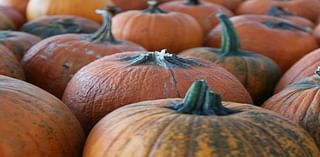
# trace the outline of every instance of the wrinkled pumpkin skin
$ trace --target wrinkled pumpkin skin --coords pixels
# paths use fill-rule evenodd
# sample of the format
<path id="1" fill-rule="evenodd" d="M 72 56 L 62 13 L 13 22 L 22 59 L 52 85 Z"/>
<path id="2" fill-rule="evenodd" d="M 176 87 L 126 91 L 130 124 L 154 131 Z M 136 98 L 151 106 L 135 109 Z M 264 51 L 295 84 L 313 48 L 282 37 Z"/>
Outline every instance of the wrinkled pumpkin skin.
<path id="1" fill-rule="evenodd" d="M 82 148 L 85 141 L 83 131 L 79 123 L 70 110 L 59 100 L 50 94 L 28 83 L 4 76 L 0 76 L 0 124 L 0 157 L 21 157 L 25 156 L 32 157 L 80 157 L 82 153 Z"/>
<path id="2" fill-rule="evenodd" d="M 22 80 L 25 80 L 25 76 L 22 67 L 16 58 L 12 53 L 12 52 L 5 47 L 1 45 L 0 46 L 0 75 L 3 75 L 15 78 Z"/>
<path id="3" fill-rule="evenodd" d="M 320 92 L 319 88 L 320 80 L 320 76 L 316 75 L 313 75 L 297 82 L 292 84 L 283 90 L 273 96 L 264 103 L 263 107 L 278 113 L 287 118 L 298 124 L 305 129 L 312 135 L 320 149 L 320 126 L 319 122 L 320 108 L 319 104 L 320 102 Z"/>

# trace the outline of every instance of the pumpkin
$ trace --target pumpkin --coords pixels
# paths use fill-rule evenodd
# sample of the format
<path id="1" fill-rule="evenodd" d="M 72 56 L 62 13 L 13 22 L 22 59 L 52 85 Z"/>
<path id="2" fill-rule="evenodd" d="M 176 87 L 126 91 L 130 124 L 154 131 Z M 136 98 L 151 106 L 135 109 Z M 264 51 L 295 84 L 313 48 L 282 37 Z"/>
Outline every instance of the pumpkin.
<path id="1" fill-rule="evenodd" d="M 215 87 L 216 90 L 222 94 L 223 99 L 238 102 L 244 102 L 251 103 L 251 97 L 241 83 L 230 73 L 215 64 L 195 58 L 179 57 L 169 53 L 165 50 L 158 52 L 131 52 L 116 54 L 104 57 L 89 64 L 78 71 L 68 84 L 63 95 L 63 102 L 71 108 L 82 124 L 87 133 L 103 116 L 117 108 L 127 104 L 147 100 L 176 97 L 182 97 L 195 79 L 207 79 L 210 86 Z"/>
<path id="2" fill-rule="evenodd" d="M 181 13 L 173 12 L 165 12 L 159 8 L 157 2 L 153 0 L 149 0 L 149 8 L 145 10 L 134 10 L 128 11 L 118 14 L 112 18 L 113 26 L 113 32 L 115 36 L 120 39 L 132 41 L 141 45 L 145 48 L 150 51 L 155 51 L 163 49 L 167 49 L 173 53 L 177 53 L 185 49 L 193 47 L 201 46 L 203 39 L 203 35 L 201 27 L 195 19 L 189 15 Z"/>
<path id="3" fill-rule="evenodd" d="M 50 37 L 56 35 L 71 33 L 92 33 L 99 29 L 100 25 L 96 22 L 92 20 L 84 18 L 78 16 L 58 15 L 54 16 L 44 16 L 30 21 L 26 23 L 21 27 L 21 31 L 27 32 L 34 35 L 41 37 L 42 39 Z"/>
<path id="4" fill-rule="evenodd" d="M 315 26 L 313 22 L 306 18 L 299 16 L 298 16 L 284 8 L 277 6 L 272 6 L 268 12 L 267 15 L 271 16 L 278 17 L 285 19 L 300 26 L 305 28 L 308 29 L 312 30 Z"/>
<path id="5" fill-rule="evenodd" d="M 277 64 L 271 59 L 257 53 L 240 50 L 240 46 L 237 34 L 234 29 L 232 24 L 227 16 L 220 12 L 216 16 L 220 21 L 222 29 L 222 33 L 221 36 L 222 40 L 222 44 L 220 49 L 206 47 L 194 48 L 186 50 L 180 53 L 180 55 L 187 56 L 191 56 L 199 58 L 208 60 L 214 63 L 218 64 L 223 67 L 237 77 L 244 86 L 248 91 L 253 99 L 255 105 L 260 105 L 268 98 L 272 95 L 275 86 L 277 82 L 280 78 L 280 70 Z"/>
<path id="6" fill-rule="evenodd" d="M 102 21 L 101 17 L 95 14 L 95 10 L 98 9 L 103 8 L 109 5 L 110 5 L 114 4 L 109 0 L 92 0 L 84 2 L 83 0 L 30 0 L 27 7 L 27 17 L 29 21 L 42 16 L 49 15 L 72 15 L 79 16 L 91 19 L 96 21 L 100 23 Z"/>
<path id="7" fill-rule="evenodd" d="M 240 15 L 242 16 L 237 16 L 230 19 L 234 26 L 239 36 L 240 40 L 241 48 L 247 50 L 259 53 L 264 55 L 274 60 L 280 67 L 282 74 L 291 66 L 302 57 L 306 54 L 319 47 L 315 39 L 309 31 L 304 28 L 298 26 L 286 20 L 280 18 L 263 15 Z M 215 47 L 219 47 L 221 42 L 221 28 L 215 27 L 209 34 L 205 42 L 205 46 Z"/>
<path id="8" fill-rule="evenodd" d="M 111 30 L 111 18 L 105 10 L 100 10 L 99 13 L 103 16 L 105 21 L 102 27 L 96 32 L 92 34 L 71 34 L 61 35 L 45 39 L 32 47 L 26 54 L 22 60 L 22 64 L 26 74 L 27 81 L 32 83 L 48 91 L 60 99 L 68 82 L 77 71 L 85 65 L 103 56 L 126 51 L 132 51 L 145 50 L 140 46 L 132 42 L 121 40 L 116 40 L 113 36 Z"/>
<path id="9" fill-rule="evenodd" d="M 0 75 L 5 75 L 11 77 L 12 77 L 23 80 L 25 79 L 24 73 L 22 67 L 10 50 L 9 50 L 5 47 L 1 45 L 0 46 Z"/>
<path id="10" fill-rule="evenodd" d="M 306 18 L 312 21 L 316 22 L 317 18 L 320 14 L 320 1 L 318 0 L 266 0 L 249 0 L 244 2 L 239 6 L 237 10 L 237 14 L 266 14 L 271 7 L 272 6 L 278 6 L 282 7 L 299 16 L 301 16 Z"/>
<path id="11" fill-rule="evenodd" d="M 189 89 L 184 99 L 173 98 L 140 102 L 125 106 L 111 113 L 103 118 L 93 129 L 87 139 L 84 150 L 83 157 L 151 157 L 149 156 L 158 157 L 219 157 L 226 156 L 249 157 L 264 157 L 277 156 L 296 157 L 298 156 L 319 157 L 319 151 L 313 140 L 307 132 L 290 121 L 269 111 L 252 105 L 221 101 L 220 95 L 215 92 L 211 91 L 205 81 L 196 81 Z"/>
<path id="12" fill-rule="evenodd" d="M 59 100 L 50 94 L 26 82 L 3 76 L 0 76 L 0 108 L 1 106 L 0 115 L 0 133 L 0 157 L 20 157 L 24 156 L 33 157 L 77 157 L 81 156 L 84 139 L 83 131 L 79 123 L 70 110 Z"/>
<path id="13" fill-rule="evenodd" d="M 39 42 L 41 39 L 38 37 L 27 33 L 15 31 L 0 31 L 0 44 L 11 50 L 18 60 L 19 62 L 21 59 L 28 50 L 30 48 L 35 44 Z"/>
<path id="14" fill-rule="evenodd" d="M 229 9 L 233 11 L 235 11 L 242 2 L 244 0 L 204 0 L 210 2 L 212 2 L 213 3 L 222 5 Z"/>
<path id="15" fill-rule="evenodd" d="M 112 0 L 112 1 L 115 5 L 123 10 L 137 10 L 146 9 L 148 6 L 147 1 L 149 0 L 133 0 L 135 1 L 129 0 Z M 160 3 L 162 3 L 171 1 L 173 0 L 156 0 Z"/>
<path id="16" fill-rule="evenodd" d="M 314 27 L 313 34 L 316 39 L 319 45 L 320 43 L 320 22 L 318 25 Z"/>
<path id="17" fill-rule="evenodd" d="M 278 93 L 279 92 L 291 84 L 292 84 L 305 78 L 313 75 L 314 73 L 314 69 L 316 69 L 320 64 L 320 49 L 317 49 L 309 53 L 304 56 L 291 67 L 287 71 L 287 72 L 283 74 L 276 87 L 274 93 Z"/>
<path id="18" fill-rule="evenodd" d="M 22 14 L 21 14 L 17 11 L 11 7 L 5 6 L 0 6 L 0 30 L 15 30 L 19 29 L 21 25 L 25 22 L 25 19 Z"/>
<path id="19" fill-rule="evenodd" d="M 211 16 L 213 15 L 220 11 L 224 13 L 229 16 L 233 16 L 233 13 L 227 9 L 222 6 L 215 4 L 203 1 L 197 0 L 185 0 L 183 1 L 174 1 L 162 4 L 162 5 L 158 6 L 165 11 L 172 11 L 184 13 L 189 15 L 195 18 L 203 29 L 203 34 L 206 35 L 214 26 L 218 25 L 219 22 L 217 18 Z"/>
<path id="20" fill-rule="evenodd" d="M 311 76 L 292 84 L 273 96 L 264 103 L 263 107 L 278 113 L 288 118 L 294 122 L 298 124 L 308 131 L 313 137 L 320 148 L 320 125 L 319 121 L 320 109 L 319 102 L 320 104 L 320 92 L 319 88 L 320 78 L 320 68 L 318 68 L 315 75 Z"/>
<path id="21" fill-rule="evenodd" d="M 28 5 L 29 0 L 0 0 L 0 5 L 7 6 L 9 6 L 15 9 L 21 13 L 23 15 L 25 15 L 26 11 L 27 3 Z"/>

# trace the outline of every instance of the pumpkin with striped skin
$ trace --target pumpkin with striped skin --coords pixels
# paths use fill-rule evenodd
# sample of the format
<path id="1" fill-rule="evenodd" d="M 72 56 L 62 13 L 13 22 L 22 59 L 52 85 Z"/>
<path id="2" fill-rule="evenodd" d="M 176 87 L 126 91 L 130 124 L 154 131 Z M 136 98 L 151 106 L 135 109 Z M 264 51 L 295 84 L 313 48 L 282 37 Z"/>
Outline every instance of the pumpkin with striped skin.
<path id="1" fill-rule="evenodd" d="M 11 50 L 18 60 L 19 62 L 21 59 L 30 48 L 41 40 L 40 38 L 31 34 L 22 32 L 14 31 L 0 31 L 0 44 Z"/>
<path id="2" fill-rule="evenodd" d="M 101 13 L 104 18 L 104 24 L 98 31 L 92 34 L 66 34 L 53 37 L 43 40 L 31 48 L 26 54 L 22 60 L 23 67 L 26 73 L 27 81 L 32 83 L 48 91 L 59 98 L 61 98 L 65 88 L 68 82 L 78 70 L 87 64 L 106 55 L 128 51 L 141 51 L 145 49 L 140 46 L 132 42 L 121 40 L 116 40 L 113 36 L 111 30 L 111 18 L 105 10 L 100 10 L 99 13 Z"/>
<path id="3" fill-rule="evenodd" d="M 63 96 L 63 102 L 71 108 L 82 124 L 87 132 L 104 116 L 115 109 L 127 104 L 147 100 L 167 98 L 183 97 L 188 88 L 194 80 L 200 79 L 204 79 L 208 80 L 209 85 L 221 93 L 223 100 L 239 102 L 252 103 L 250 95 L 236 77 L 224 69 L 217 65 L 203 60 L 187 57 L 179 57 L 169 53 L 165 50 L 158 52 L 131 52 L 116 54 L 104 57 L 89 64 L 78 71 L 68 84 Z"/>
<path id="4" fill-rule="evenodd" d="M 17 11 L 14 9 L 8 6 L 0 6 L 0 30 L 18 30 L 25 21 L 25 19 L 22 14 Z"/>
<path id="5" fill-rule="evenodd" d="M 30 0 L 27 7 L 27 18 L 29 21 L 42 16 L 49 15 L 72 15 L 79 16 L 94 20 L 100 23 L 102 22 L 102 21 L 101 17 L 96 14 L 95 15 L 95 10 L 98 9 L 103 8 L 105 7 L 113 4 L 111 0 L 92 0 L 88 1 L 78 0 Z"/>
<path id="6" fill-rule="evenodd" d="M 41 37 L 42 39 L 50 37 L 56 35 L 71 33 L 92 33 L 99 29 L 100 25 L 96 22 L 92 20 L 77 16 L 60 15 L 57 15 L 53 16 L 45 16 L 37 18 L 26 23 L 21 27 L 21 31 L 27 32 L 34 35 Z"/>
<path id="7" fill-rule="evenodd" d="M 12 52 L 5 47 L 1 45 L 0 46 L 0 75 L 3 75 L 19 79 L 24 80 L 25 78 L 25 76 L 22 67 L 16 58 L 12 53 Z"/>
<path id="8" fill-rule="evenodd" d="M 222 27 L 222 32 L 221 36 L 222 40 L 222 44 L 220 49 L 206 47 L 194 48 L 183 51 L 179 55 L 187 56 L 191 56 L 199 58 L 208 60 L 214 63 L 218 64 L 236 76 L 245 87 L 248 91 L 253 99 L 255 105 L 260 105 L 268 98 L 272 95 L 275 86 L 281 75 L 280 70 L 278 66 L 274 61 L 269 58 L 254 52 L 244 51 L 240 49 L 239 40 L 233 26 L 231 22 L 227 16 L 220 12 L 216 15 L 220 22 L 220 27 Z"/>
<path id="9" fill-rule="evenodd" d="M 263 107 L 278 113 L 288 118 L 301 126 L 305 129 L 312 135 L 316 142 L 319 148 L 320 146 L 320 125 L 319 121 L 320 111 L 320 91 L 319 87 L 320 81 L 320 68 L 318 68 L 315 75 L 306 78 L 302 80 L 292 84 L 273 96 L 264 103 Z"/>
<path id="10" fill-rule="evenodd" d="M 83 131 L 78 121 L 67 106 L 58 99 L 50 94 L 26 82 L 0 75 L 0 124 L 1 122 L 0 129 L 0 156 L 3 157 L 66 157 L 81 157 L 83 145 L 85 141 Z"/>
<path id="11" fill-rule="evenodd" d="M 166 99 L 146 101 L 128 105 L 117 110 L 104 117 L 93 129 L 87 139 L 84 150 L 83 157 L 151 157 L 217 157 L 227 156 L 246 157 L 268 157 L 273 156 L 298 157 L 316 157 L 320 156 L 318 148 L 308 133 L 304 130 L 290 121 L 271 112 L 261 108 L 255 107 L 252 105 L 221 101 L 220 95 L 208 89 L 208 85 L 203 81 L 196 81 L 190 88 L 184 99 Z"/>

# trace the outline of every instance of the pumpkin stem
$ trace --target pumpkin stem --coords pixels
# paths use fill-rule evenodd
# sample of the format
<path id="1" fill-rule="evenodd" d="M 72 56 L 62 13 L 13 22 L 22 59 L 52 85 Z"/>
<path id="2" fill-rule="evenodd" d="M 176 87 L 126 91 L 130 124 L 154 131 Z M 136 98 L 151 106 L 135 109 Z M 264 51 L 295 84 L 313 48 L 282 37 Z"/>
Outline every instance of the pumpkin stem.
<path id="1" fill-rule="evenodd" d="M 320 78 L 320 66 L 318 66 L 315 72 Z"/>
<path id="2" fill-rule="evenodd" d="M 240 45 L 238 36 L 232 23 L 229 19 L 223 12 L 219 11 L 216 15 L 216 16 L 220 22 L 220 23 L 222 30 L 221 39 L 222 37 L 221 52 L 221 56 L 225 56 L 238 52 L 240 49 Z"/>
<path id="3" fill-rule="evenodd" d="M 162 10 L 158 7 L 159 3 L 158 4 L 157 0 L 148 0 L 148 8 L 143 12 L 152 13 L 150 14 L 155 14 L 168 13 Z"/>
<path id="4" fill-rule="evenodd" d="M 310 32 L 310 30 L 299 26 L 288 22 L 278 22 L 268 21 L 264 21 L 263 24 L 270 28 L 275 29 L 291 30 L 295 31 Z"/>
<path id="5" fill-rule="evenodd" d="M 221 96 L 218 94 L 209 89 L 207 82 L 203 80 L 196 80 L 191 86 L 187 92 L 185 97 L 184 98 L 182 103 L 169 107 L 169 108 L 181 113 L 189 114 L 206 115 L 226 116 L 228 115 L 239 112 L 239 111 L 232 110 L 225 107 L 222 104 Z"/>
<path id="6" fill-rule="evenodd" d="M 110 14 L 105 10 L 96 10 L 96 13 L 102 15 L 103 19 L 103 23 L 99 30 L 94 33 L 91 37 L 91 41 L 99 43 L 106 42 L 106 41 L 114 43 L 120 43 L 114 37 L 112 33 L 112 22 L 111 18 L 112 18 Z"/>
<path id="7" fill-rule="evenodd" d="M 189 0 L 184 4 L 188 5 L 192 5 L 190 6 L 196 5 L 200 5 L 201 4 L 199 0 Z"/>
<path id="8" fill-rule="evenodd" d="M 175 67 L 187 68 L 193 65 L 197 65 L 201 66 L 201 64 L 193 60 L 179 57 L 173 54 L 168 53 L 166 49 L 163 50 L 159 52 L 156 52 L 146 53 L 134 56 L 123 58 L 121 60 L 129 62 L 129 66 L 144 65 L 156 65 L 161 66 L 168 69 L 171 69 Z"/>
<path id="9" fill-rule="evenodd" d="M 268 11 L 267 15 L 277 17 L 288 16 L 292 16 L 295 15 L 291 12 L 290 12 L 286 9 L 282 7 L 278 6 L 271 6 L 270 10 Z"/>
<path id="10" fill-rule="evenodd" d="M 114 15 L 118 14 L 122 12 L 122 9 L 116 6 L 108 6 L 104 9 L 107 10 L 112 16 L 116 16 Z"/>

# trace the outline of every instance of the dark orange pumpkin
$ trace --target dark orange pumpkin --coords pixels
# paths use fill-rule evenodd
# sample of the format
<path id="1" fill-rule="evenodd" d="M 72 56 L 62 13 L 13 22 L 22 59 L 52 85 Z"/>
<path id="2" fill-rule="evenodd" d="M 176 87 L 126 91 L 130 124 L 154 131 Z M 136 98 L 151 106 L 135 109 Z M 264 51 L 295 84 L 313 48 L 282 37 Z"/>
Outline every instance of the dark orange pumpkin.
<path id="1" fill-rule="evenodd" d="M 278 93 L 279 92 L 288 86 L 305 78 L 313 75 L 315 70 L 320 64 L 320 49 L 317 49 L 309 53 L 302 58 L 298 61 L 291 67 L 287 71 L 281 78 L 276 87 L 274 93 Z"/>
<path id="2" fill-rule="evenodd" d="M 12 53 L 12 52 L 5 47 L 1 45 L 0 46 L 0 75 L 4 75 L 15 78 L 23 80 L 25 79 L 24 73 L 22 67 L 16 58 Z"/>
<path id="3" fill-rule="evenodd" d="M 39 37 L 27 33 L 15 31 L 0 31 L 0 44 L 11 50 L 18 60 L 19 62 L 24 55 L 29 49 L 30 48 L 41 40 Z"/>
<path id="4" fill-rule="evenodd" d="M 148 6 L 147 1 L 149 0 L 112 0 L 112 1 L 115 5 L 123 10 L 137 10 L 146 9 Z M 172 1 L 173 0 L 156 0 L 160 3 Z"/>
<path id="5" fill-rule="evenodd" d="M 84 135 L 81 126 L 68 107 L 59 100 L 50 94 L 26 82 L 3 76 L 0 76 L 0 124 L 1 122 L 0 129 L 0 156 L 5 157 L 77 157 L 81 156 L 84 142 Z"/>
<path id="6" fill-rule="evenodd" d="M 183 97 L 188 88 L 195 79 L 206 79 L 211 87 L 214 87 L 217 92 L 221 93 L 223 99 L 230 101 L 251 103 L 252 102 L 249 94 L 240 82 L 229 72 L 217 65 L 206 61 L 194 58 L 183 58 L 168 53 L 164 50 L 160 52 L 133 52 L 123 53 L 107 56 L 91 63 L 79 70 L 68 84 L 64 93 L 63 100 L 73 111 L 80 121 L 87 132 L 104 116 L 115 109 L 130 103 L 153 99 Z"/>
<path id="7" fill-rule="evenodd" d="M 313 35 L 309 31 L 290 22 L 286 20 L 280 18 L 263 15 L 240 15 L 242 16 L 237 16 L 230 19 L 234 25 L 237 32 L 239 36 L 241 48 L 245 50 L 253 51 L 264 55 L 274 60 L 280 67 L 282 74 L 291 66 L 303 56 L 308 53 L 319 47 Z M 221 42 L 221 27 L 217 27 L 211 31 L 208 36 L 205 43 L 206 46 L 215 47 L 219 47 Z"/>
<path id="8" fill-rule="evenodd" d="M 158 8 L 157 3 L 153 0 L 149 0 L 148 2 L 150 6 L 148 9 L 142 11 L 138 10 L 132 11 L 127 11 L 116 15 L 113 19 L 113 31 L 116 38 L 132 41 L 141 45 L 148 50 L 155 51 L 163 49 L 167 49 L 173 53 L 177 53 L 185 49 L 193 47 L 201 46 L 203 39 L 203 33 L 201 27 L 195 19 L 189 15 L 181 13 L 173 12 L 165 12 Z"/>
<path id="9" fill-rule="evenodd" d="M 205 35 L 214 27 L 219 24 L 218 20 L 214 15 L 219 11 L 229 16 L 233 16 L 233 13 L 227 9 L 222 6 L 215 4 L 199 0 L 184 0 L 182 1 L 174 1 L 162 4 L 162 5 L 158 6 L 165 11 L 172 11 L 184 13 L 189 15 L 195 18 L 203 29 L 203 34 Z"/>
<path id="10" fill-rule="evenodd" d="M 26 23 L 22 26 L 21 31 L 27 32 L 34 35 L 41 37 L 42 39 L 56 35 L 71 33 L 92 33 L 99 29 L 100 25 L 96 22 L 92 20 L 84 18 L 77 16 L 58 15 L 54 16 L 45 16 L 38 18 L 37 18 Z"/>
<path id="11" fill-rule="evenodd" d="M 312 21 L 316 22 L 317 19 L 320 14 L 320 1 L 318 0 L 249 0 L 242 3 L 237 10 L 237 14 L 266 14 L 271 7 L 272 6 L 279 6 L 284 8 L 295 14 L 306 18 L 311 20 Z"/>
<path id="12" fill-rule="evenodd" d="M 221 101 L 220 95 L 208 89 L 208 85 L 203 81 L 196 81 L 189 89 L 184 99 L 167 99 L 146 101 L 128 105 L 117 110 L 104 117 L 93 129 L 87 139 L 84 150 L 83 157 L 187 157 L 251 157 L 268 157 L 272 156 L 277 157 L 319 157 L 320 153 L 311 136 L 304 130 L 290 121 L 269 111 L 252 105 Z"/>
<path id="13" fill-rule="evenodd" d="M 113 4 L 111 0 L 92 0 L 88 1 L 78 0 L 30 0 L 27 7 L 27 17 L 29 21 L 42 16 L 49 15 L 72 15 L 79 16 L 94 20 L 98 22 L 102 22 L 102 20 L 100 16 L 95 13 L 95 9 L 100 9 Z"/>
<path id="14" fill-rule="evenodd" d="M 180 55 L 187 56 L 191 56 L 199 58 L 208 60 L 214 63 L 218 64 L 236 76 L 245 87 L 248 91 L 253 99 L 255 105 L 260 105 L 268 98 L 272 95 L 275 86 L 281 75 L 280 70 L 277 64 L 269 58 L 259 54 L 252 52 L 245 51 L 241 50 L 238 38 L 233 26 L 231 22 L 226 15 L 220 12 L 217 15 L 217 17 L 220 21 L 220 27 L 222 27 L 222 32 L 221 36 L 222 40 L 222 44 L 220 49 L 205 47 L 198 48 L 194 48 L 181 52 Z"/>
<path id="15" fill-rule="evenodd" d="M 211 2 L 213 3 L 222 5 L 231 10 L 234 11 L 239 7 L 237 6 L 241 6 L 239 5 L 245 0 L 203 0 L 206 1 Z"/>
<path id="16" fill-rule="evenodd" d="M 30 0 L 0 0 L 0 5 L 7 6 L 9 6 L 15 9 L 20 12 L 24 17 L 26 13 L 26 8 L 29 1 Z"/>
<path id="17" fill-rule="evenodd" d="M 301 126 L 309 132 L 313 137 L 317 143 L 318 147 L 320 147 L 320 125 L 319 121 L 320 111 L 320 91 L 319 87 L 320 81 L 320 68 L 316 71 L 317 75 L 311 76 L 292 84 L 273 96 L 264 103 L 262 107 L 269 109 L 282 115 L 288 118 Z"/>
<path id="18" fill-rule="evenodd" d="M 59 98 L 61 97 L 68 82 L 77 71 L 82 67 L 98 58 L 100 58 L 105 55 L 108 55 L 125 51 L 145 50 L 142 47 L 134 43 L 127 41 L 114 39 L 111 30 L 111 18 L 104 9 L 101 14 L 104 16 L 105 21 L 102 27 L 94 34 L 69 34 L 56 36 L 43 40 L 30 49 L 24 57 L 22 63 L 24 69 L 26 73 L 27 81 L 28 81 L 50 92 Z"/>
<path id="19" fill-rule="evenodd" d="M 320 43 L 320 23 L 314 28 L 313 33 L 313 34 L 316 39 L 319 45 Z"/>
<path id="20" fill-rule="evenodd" d="M 19 29 L 21 25 L 25 22 L 25 19 L 22 14 L 19 13 L 19 12 L 12 8 L 8 6 L 0 6 L 0 30 L 15 30 Z"/>

